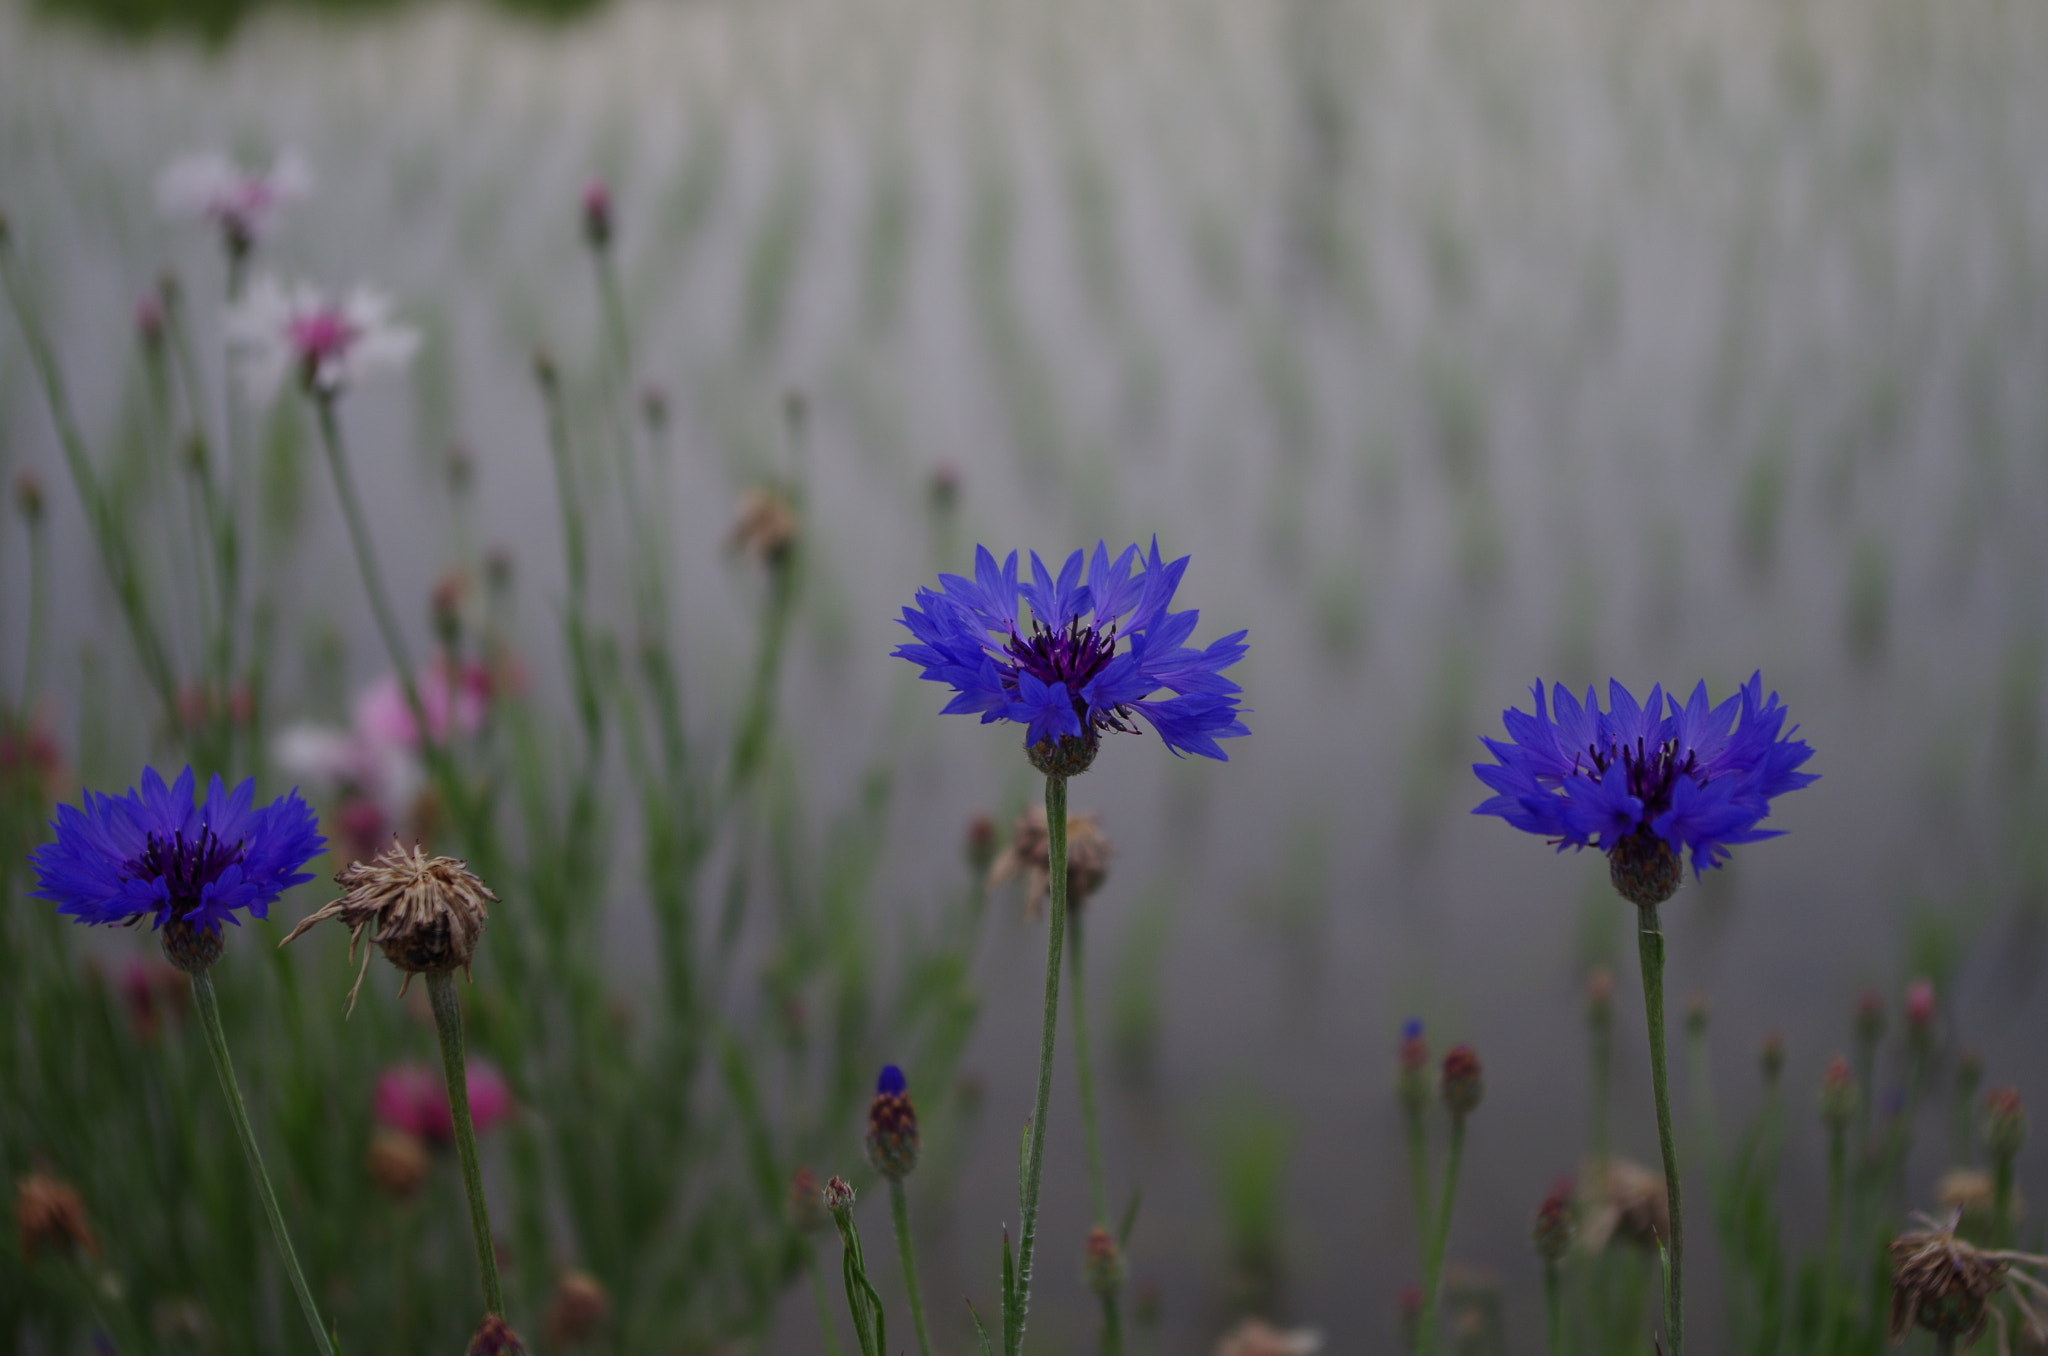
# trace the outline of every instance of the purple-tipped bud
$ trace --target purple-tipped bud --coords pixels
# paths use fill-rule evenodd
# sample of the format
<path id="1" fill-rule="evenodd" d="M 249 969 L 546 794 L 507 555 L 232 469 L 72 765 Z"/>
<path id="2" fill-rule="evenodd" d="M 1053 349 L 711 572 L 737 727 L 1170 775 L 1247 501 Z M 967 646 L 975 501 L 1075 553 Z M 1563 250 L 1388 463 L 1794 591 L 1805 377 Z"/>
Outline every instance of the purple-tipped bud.
<path id="1" fill-rule="evenodd" d="M 790 1224 L 798 1233 L 807 1234 L 821 1231 L 831 1224 L 818 1183 L 808 1168 L 800 1168 L 792 1177 L 788 1198 L 787 1211 Z"/>
<path id="2" fill-rule="evenodd" d="M 467 1349 L 467 1356 L 524 1356 L 525 1350 L 519 1336 L 502 1317 L 494 1314 L 486 1316 L 475 1332 Z"/>
<path id="3" fill-rule="evenodd" d="M 1426 1105 L 1429 1096 L 1428 1077 L 1429 1053 L 1422 1022 L 1414 1017 L 1403 1023 L 1400 1043 L 1397 1048 L 1397 1092 L 1402 1105 L 1412 1114 L 1419 1114 Z"/>
<path id="4" fill-rule="evenodd" d="M 835 1175 L 828 1180 L 821 1194 L 821 1199 L 827 1211 L 836 1217 L 849 1213 L 855 1202 L 855 1191 L 843 1178 Z"/>
<path id="5" fill-rule="evenodd" d="M 583 232 L 586 241 L 592 248 L 600 250 L 608 248 L 612 237 L 612 202 L 607 183 L 600 177 L 593 177 L 585 183 L 581 199 L 581 211 Z"/>
<path id="6" fill-rule="evenodd" d="M 866 1143 L 870 1162 L 882 1175 L 892 1181 L 901 1181 L 916 1168 L 920 1145 L 916 1112 L 907 1092 L 907 1083 L 899 1067 L 887 1064 L 877 1080 L 877 1092 L 871 1103 Z"/>
<path id="7" fill-rule="evenodd" d="M 1471 1046 L 1460 1044 L 1447 1053 L 1442 1064 L 1440 1088 L 1443 1102 L 1455 1120 L 1461 1120 L 1475 1109 L 1482 1098 L 1483 1090 L 1480 1061 Z"/>
<path id="8" fill-rule="evenodd" d="M 1576 1236 L 1576 1215 L 1574 1201 L 1574 1184 L 1569 1176 L 1560 1178 L 1539 1206 L 1532 1230 L 1532 1242 L 1539 1257 L 1553 1263 L 1563 1258 L 1569 1250 Z"/>
<path id="9" fill-rule="evenodd" d="M 1994 1160 L 2007 1160 L 2015 1156 L 2024 1143 L 2027 1133 L 2027 1120 L 2017 1087 L 1999 1087 L 1991 1090 L 1986 1096 L 1984 1105 L 1986 1146 Z"/>
<path id="10" fill-rule="evenodd" d="M 1761 1045 L 1759 1058 L 1766 1086 L 1775 1087 L 1782 1072 L 1785 1060 L 1785 1049 L 1783 1037 L 1780 1033 L 1774 1031 L 1766 1034 Z"/>
<path id="11" fill-rule="evenodd" d="M 1106 1300 L 1114 1297 L 1121 1288 L 1125 1273 L 1125 1265 L 1116 1241 L 1105 1228 L 1096 1225 L 1088 1234 L 1085 1246 L 1083 1264 L 1084 1280 L 1091 1293 Z"/>
<path id="12" fill-rule="evenodd" d="M 1860 1097 L 1854 1075 L 1847 1059 L 1838 1054 L 1830 1061 L 1823 1074 L 1820 1098 L 1820 1106 L 1823 1122 L 1830 1130 L 1838 1132 L 1845 1130 L 1853 1119 L 1860 1104 Z"/>
<path id="13" fill-rule="evenodd" d="M 1867 1046 L 1875 1045 L 1882 1037 L 1885 1025 L 1884 1005 L 1882 997 L 1874 991 L 1867 991 L 1859 996 L 1855 1012 L 1853 1027 L 1858 1042 Z"/>

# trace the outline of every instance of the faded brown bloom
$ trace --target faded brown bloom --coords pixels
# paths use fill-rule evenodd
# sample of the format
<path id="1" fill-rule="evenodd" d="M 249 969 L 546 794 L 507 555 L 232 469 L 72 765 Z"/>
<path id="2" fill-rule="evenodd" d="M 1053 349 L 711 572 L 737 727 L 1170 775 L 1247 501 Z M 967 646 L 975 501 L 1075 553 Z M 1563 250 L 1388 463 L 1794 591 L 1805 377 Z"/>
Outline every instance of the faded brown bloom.
<path id="1" fill-rule="evenodd" d="M 772 489 L 754 488 L 743 494 L 726 543 L 728 551 L 749 553 L 765 564 L 778 565 L 787 561 L 799 534 L 800 524 L 794 510 L 782 495 Z"/>
<path id="2" fill-rule="evenodd" d="M 1893 1268 L 1889 1329 L 1893 1342 L 1901 1341 L 1917 1326 L 1969 1345 L 1984 1333 L 1992 1317 L 1991 1296 L 2006 1289 L 2012 1255 L 1986 1252 L 1956 1237 L 1953 1220 L 1941 1227 L 1921 1216 L 1925 1228 L 1902 1233 L 1888 1245 Z M 2019 1307 L 2034 1328 L 2041 1325 L 2023 1299 Z"/>
<path id="3" fill-rule="evenodd" d="M 400 1131 L 381 1129 L 373 1133 L 365 1158 L 366 1171 L 380 1192 L 391 1199 L 401 1201 L 411 1199 L 423 1182 L 430 1165 L 426 1147 L 418 1136 Z"/>
<path id="4" fill-rule="evenodd" d="M 97 1258 L 100 1248 L 85 1216 L 82 1200 L 74 1188 L 59 1179 L 34 1171 L 16 1180 L 16 1213 L 21 1253 L 31 1263 L 43 1248 L 60 1253 L 82 1251 Z"/>
<path id="5" fill-rule="evenodd" d="M 1010 844 L 997 856 L 989 870 L 986 887 L 991 890 L 1020 875 L 1025 879 L 1026 917 L 1034 921 L 1041 916 L 1050 885 L 1049 827 L 1043 808 L 1034 806 L 1017 819 Z M 1068 816 L 1067 869 L 1069 907 L 1080 907 L 1103 885 L 1114 850 L 1093 812 Z"/>
<path id="6" fill-rule="evenodd" d="M 609 1294 L 596 1277 L 583 1270 L 570 1270 L 559 1278 L 545 1324 L 545 1331 L 550 1348 L 570 1347 L 589 1340 L 603 1328 L 610 1318 Z"/>
<path id="7" fill-rule="evenodd" d="M 416 843 L 410 854 L 396 842 L 371 863 L 354 862 L 333 877 L 347 893 L 303 919 L 279 945 L 287 945 L 316 923 L 337 916 L 351 931 L 351 957 L 367 928 L 391 964 L 410 975 L 468 969 L 488 915 L 487 904 L 498 902 L 495 894 L 458 859 L 428 856 Z M 370 959 L 365 947 L 363 965 L 348 997 L 351 1012 Z"/>
<path id="8" fill-rule="evenodd" d="M 1585 1251 L 1596 1254 L 1618 1238 L 1653 1253 L 1670 1232 L 1667 1186 L 1665 1176 L 1626 1159 L 1612 1157 L 1603 1165 L 1589 1166 L 1584 1176 L 1585 1190 L 1580 1202 L 1580 1238 Z"/>
<path id="9" fill-rule="evenodd" d="M 1279 1330 L 1261 1318 L 1251 1317 L 1246 1319 L 1220 1339 L 1215 1349 L 1215 1356 L 1308 1356 L 1322 1348 L 1321 1333 L 1311 1329 Z"/>

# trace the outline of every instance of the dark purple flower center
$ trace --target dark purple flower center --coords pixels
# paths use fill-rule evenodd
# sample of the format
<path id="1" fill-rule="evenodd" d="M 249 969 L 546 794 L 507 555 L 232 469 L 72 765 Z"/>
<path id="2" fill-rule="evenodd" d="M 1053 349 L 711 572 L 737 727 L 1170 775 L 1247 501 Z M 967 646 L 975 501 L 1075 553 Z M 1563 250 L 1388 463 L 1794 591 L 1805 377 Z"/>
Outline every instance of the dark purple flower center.
<path id="1" fill-rule="evenodd" d="M 1628 793 L 1643 802 L 1645 819 L 1670 808 L 1672 790 L 1680 776 L 1687 776 L 1704 785 L 1707 778 L 1698 769 L 1697 753 L 1688 750 L 1682 762 L 1678 757 L 1676 740 L 1665 740 L 1653 750 L 1647 748 L 1644 740 L 1638 738 L 1634 745 L 1622 744 L 1610 746 L 1604 754 L 1598 745 L 1588 745 L 1584 755 L 1591 761 L 1591 772 L 1580 766 L 1578 772 L 1598 780 L 1618 757 L 1625 767 Z"/>
<path id="2" fill-rule="evenodd" d="M 1075 618 L 1064 628 L 1050 629 L 1033 619 L 1028 638 L 1013 630 L 1004 650 L 1020 672 L 1029 672 L 1046 684 L 1063 683 L 1077 714 L 1086 723 L 1090 716 L 1080 690 L 1105 668 L 1115 656 L 1116 635 L 1114 625 L 1101 632 Z M 1098 712 L 1094 721 L 1097 727 L 1132 732 L 1134 728 L 1106 712 Z M 1129 714 L 1118 707 L 1117 715 Z"/>
<path id="3" fill-rule="evenodd" d="M 124 865 L 124 871 L 130 878 L 148 880 L 160 877 L 165 881 L 172 906 L 181 913 L 188 912 L 200 902 L 204 887 L 218 878 L 226 868 L 242 860 L 246 844 L 227 845 L 208 827 L 203 827 L 196 838 L 188 840 L 181 831 L 169 837 L 150 832 L 144 852 Z"/>

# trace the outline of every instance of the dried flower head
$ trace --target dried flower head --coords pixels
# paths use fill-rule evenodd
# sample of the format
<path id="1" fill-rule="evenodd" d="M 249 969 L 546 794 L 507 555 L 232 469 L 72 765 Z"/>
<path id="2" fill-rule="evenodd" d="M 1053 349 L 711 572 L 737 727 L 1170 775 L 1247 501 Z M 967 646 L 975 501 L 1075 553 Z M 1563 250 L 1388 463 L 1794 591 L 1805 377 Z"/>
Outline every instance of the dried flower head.
<path id="1" fill-rule="evenodd" d="M 800 531 L 800 524 L 795 512 L 785 497 L 773 489 L 755 488 L 744 492 L 727 538 L 727 551 L 744 552 L 769 565 L 781 565 L 789 559 Z"/>
<path id="2" fill-rule="evenodd" d="M 609 1320 L 611 1309 L 608 1291 L 595 1276 L 584 1270 L 569 1270 L 558 1279 L 544 1329 L 549 1347 L 556 1350 L 591 1340 Z"/>
<path id="3" fill-rule="evenodd" d="M 2013 1292 L 2016 1306 L 2032 1331 L 2045 1326 L 2037 1306 L 2046 1291 L 2035 1277 L 2011 1271 L 2014 1263 L 2039 1264 L 2048 1261 L 2014 1253 L 1983 1251 L 1956 1236 L 1954 1219 L 1942 1225 L 1924 1216 L 1915 1216 L 1923 1227 L 1900 1234 L 1888 1245 L 1892 1266 L 1892 1295 L 1889 1326 L 1892 1339 L 1900 1342 L 1917 1326 L 1969 1346 L 1986 1331 L 1993 1316 L 1991 1296 L 2008 1289 L 2008 1280 L 2017 1280 L 2021 1287 Z"/>
<path id="4" fill-rule="evenodd" d="M 1103 1299 L 1113 1298 L 1121 1288 L 1125 1275 L 1125 1264 L 1117 1242 L 1107 1229 L 1099 1225 L 1091 1228 L 1084 1245 L 1083 1278 L 1090 1292 Z"/>
<path id="5" fill-rule="evenodd" d="M 372 1182 L 383 1195 L 395 1201 L 412 1199 L 424 1181 L 430 1164 L 426 1146 L 417 1135 L 397 1130 L 380 1129 L 373 1132 L 365 1157 L 365 1168 Z"/>
<path id="6" fill-rule="evenodd" d="M 1995 1225 L 1995 1179 L 1991 1172 L 1975 1168 L 1955 1168 L 1944 1173 L 1937 1183 L 1936 1198 L 1944 1209 L 1958 1216 L 1958 1228 L 1974 1236 L 1982 1236 Z M 2024 1201 L 2015 1183 L 2008 1206 L 2012 1223 L 2016 1225 L 2025 1218 Z"/>
<path id="7" fill-rule="evenodd" d="M 1049 827 L 1043 807 L 1034 806 L 1018 818 L 1009 845 L 995 858 L 988 872 L 987 885 L 991 890 L 1020 875 L 1025 878 L 1026 917 L 1034 921 L 1041 916 L 1050 885 Z M 1068 815 L 1067 870 L 1068 904 L 1071 909 L 1083 905 L 1104 884 L 1114 849 L 1093 812 Z"/>
<path id="8" fill-rule="evenodd" d="M 1258 1317 L 1249 1317 L 1222 1337 L 1215 1348 L 1215 1356 L 1310 1356 L 1322 1347 L 1321 1333 L 1311 1329 L 1280 1330 Z"/>
<path id="9" fill-rule="evenodd" d="M 86 1217 L 81 1197 L 69 1184 L 43 1173 L 32 1172 L 19 1178 L 16 1185 L 16 1214 L 20 1245 L 24 1259 L 32 1263 L 40 1250 L 47 1249 L 60 1254 L 82 1252 L 98 1257 L 99 1245 Z"/>
<path id="10" fill-rule="evenodd" d="M 1480 1102 L 1483 1092 L 1480 1061 L 1471 1046 L 1460 1044 L 1447 1053 L 1442 1064 L 1440 1087 L 1443 1103 L 1455 1119 L 1461 1119 L 1471 1113 Z"/>
<path id="11" fill-rule="evenodd" d="M 907 1081 L 898 1066 L 888 1064 L 879 1073 L 876 1093 L 871 1102 L 866 1143 L 869 1160 L 876 1170 L 891 1181 L 901 1181 L 916 1168 L 920 1150 L 920 1138 L 916 1111 L 907 1092 Z"/>
<path id="12" fill-rule="evenodd" d="M 337 916 L 351 932 L 351 957 L 367 928 L 390 962 L 407 974 L 442 973 L 469 967 L 495 894 L 458 859 L 428 856 L 416 843 L 410 853 L 396 842 L 371 863 L 354 862 L 333 877 L 347 893 L 303 919 L 279 945 L 287 945 L 316 923 Z M 365 947 L 363 965 L 348 997 L 351 1012 L 370 959 Z"/>
<path id="13" fill-rule="evenodd" d="M 1654 1254 L 1661 1241 L 1669 1238 L 1669 1201 L 1665 1176 L 1620 1157 L 1610 1157 L 1604 1165 L 1598 1165 L 1586 1174 L 1587 1191 L 1581 1196 L 1581 1240 L 1585 1251 L 1596 1254 L 1618 1238 Z"/>

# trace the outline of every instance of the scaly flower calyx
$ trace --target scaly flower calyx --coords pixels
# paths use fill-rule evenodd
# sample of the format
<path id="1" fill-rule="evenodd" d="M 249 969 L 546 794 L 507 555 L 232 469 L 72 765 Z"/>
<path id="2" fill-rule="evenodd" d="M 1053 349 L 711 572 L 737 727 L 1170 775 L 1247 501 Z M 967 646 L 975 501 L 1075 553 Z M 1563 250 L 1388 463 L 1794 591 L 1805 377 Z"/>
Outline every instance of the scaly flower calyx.
<path id="1" fill-rule="evenodd" d="M 907 1083 L 900 1069 L 893 1064 L 882 1068 L 870 1108 L 866 1147 L 871 1164 L 887 1179 L 900 1182 L 916 1168 L 920 1150 L 920 1140 L 916 1112 L 907 1092 Z"/>

